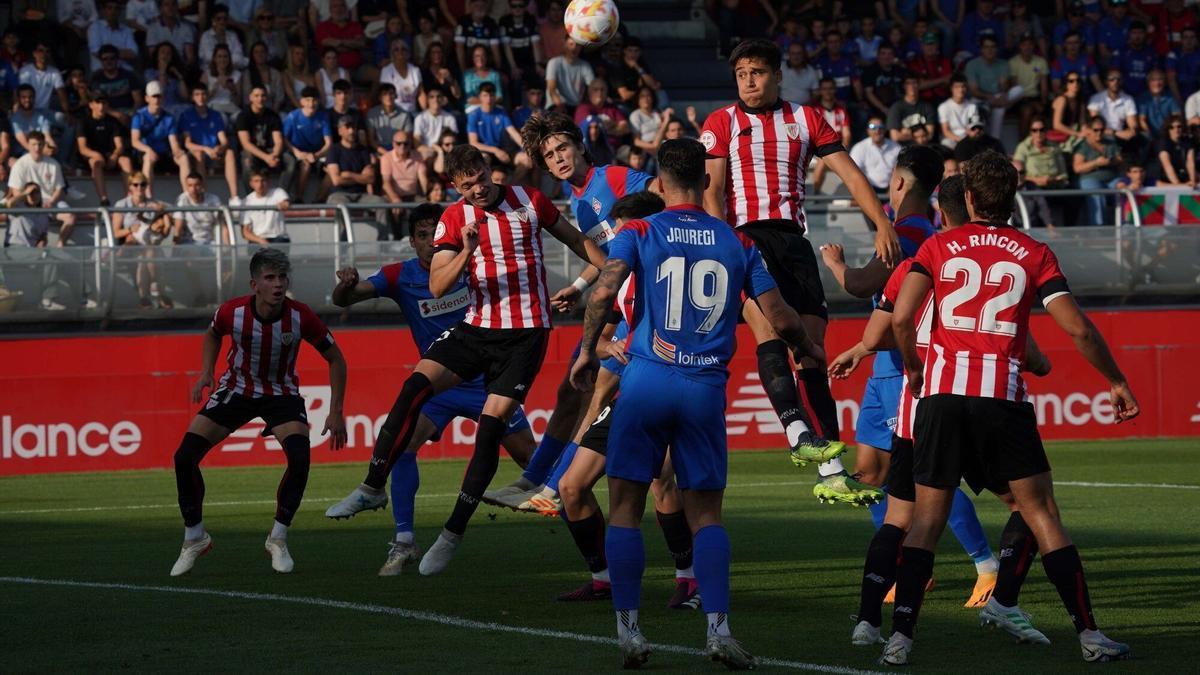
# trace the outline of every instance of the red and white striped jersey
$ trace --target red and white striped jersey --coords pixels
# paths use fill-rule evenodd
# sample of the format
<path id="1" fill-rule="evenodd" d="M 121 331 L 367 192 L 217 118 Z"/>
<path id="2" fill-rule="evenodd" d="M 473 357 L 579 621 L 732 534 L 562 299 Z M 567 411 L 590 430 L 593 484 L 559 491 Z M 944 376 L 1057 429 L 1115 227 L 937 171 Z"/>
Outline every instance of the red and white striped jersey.
<path id="1" fill-rule="evenodd" d="M 911 393 L 908 387 L 908 380 L 906 372 L 902 380 L 902 387 L 897 414 L 897 424 L 894 432 L 897 437 L 911 440 L 915 423 L 917 400 Z M 882 290 L 878 308 L 889 313 L 893 311 L 895 301 L 902 283 L 912 266 L 912 257 L 902 261 L 893 272 Z M 926 294 L 917 317 L 916 345 L 919 353 L 924 359 L 928 348 L 934 312 L 931 292 Z"/>
<path id="2" fill-rule="evenodd" d="M 1025 354 L 1031 307 L 1035 296 L 1044 304 L 1071 291 L 1051 249 L 1015 228 L 975 222 L 938 234 L 927 240 L 913 259 L 911 271 L 928 275 L 933 281 L 932 291 L 936 312 L 932 322 L 929 348 L 925 356 L 925 381 L 923 395 L 948 394 L 1028 401 L 1025 384 L 1020 373 Z"/>
<path id="3" fill-rule="evenodd" d="M 464 320 L 469 325 L 493 329 L 551 328 L 549 293 L 544 271 L 541 229 L 552 225 L 562 215 L 549 199 L 536 189 L 504 186 L 495 205 L 487 209 L 476 208 L 463 199 L 447 208 L 437 226 L 433 244 L 436 250 L 463 250 L 462 227 L 469 224 L 478 225 L 479 245 L 465 268 L 472 300 Z"/>
<path id="4" fill-rule="evenodd" d="M 850 125 L 850 121 L 848 112 L 844 105 L 840 103 L 835 103 L 832 109 L 825 108 L 823 105 L 816 108 L 821 111 L 825 120 L 841 139 L 842 131 Z"/>
<path id="5" fill-rule="evenodd" d="M 228 301 L 219 307 L 212 320 L 211 329 L 218 336 L 230 335 L 231 344 L 226 357 L 227 369 L 219 381 L 218 388 L 254 398 L 265 396 L 299 395 L 299 381 L 295 369 L 296 359 L 302 340 L 311 344 L 322 353 L 334 343 L 333 337 L 321 319 L 305 304 L 285 298 L 281 316 L 272 322 L 264 322 L 254 310 L 255 295 L 248 295 Z"/>
<path id="6" fill-rule="evenodd" d="M 779 100 L 772 108 L 764 110 L 747 109 L 740 101 L 715 111 L 706 119 L 700 140 L 711 158 L 728 158 L 725 181 L 726 220 L 736 227 L 758 220 L 781 219 L 796 221 L 801 229 L 805 228 L 804 200 L 806 171 L 812 157 L 843 150 L 841 136 L 830 127 L 819 109 Z"/>

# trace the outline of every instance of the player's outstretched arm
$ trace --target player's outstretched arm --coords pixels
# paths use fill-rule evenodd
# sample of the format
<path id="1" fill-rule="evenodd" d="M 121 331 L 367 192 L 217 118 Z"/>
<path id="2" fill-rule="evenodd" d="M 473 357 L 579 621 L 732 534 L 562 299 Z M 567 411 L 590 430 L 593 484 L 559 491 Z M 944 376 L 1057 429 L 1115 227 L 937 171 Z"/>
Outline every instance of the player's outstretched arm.
<path id="1" fill-rule="evenodd" d="M 911 272 L 906 275 L 897 297 L 892 315 L 892 331 L 897 347 L 901 352 L 911 391 L 914 396 L 920 397 L 923 387 L 923 363 L 916 346 L 916 316 L 924 299 L 932 286 L 932 278 L 920 272 Z"/>
<path id="2" fill-rule="evenodd" d="M 346 390 L 347 372 L 347 365 L 341 350 L 336 344 L 332 344 L 321 354 L 329 366 L 329 376 L 331 387 L 331 397 L 330 406 L 322 434 L 330 433 L 332 450 L 340 450 L 345 446 L 347 435 L 343 412 L 344 395 Z"/>
<path id="3" fill-rule="evenodd" d="M 216 361 L 219 355 L 221 340 L 221 336 L 217 335 L 210 326 L 205 332 L 202 345 L 201 358 L 201 366 L 199 378 L 192 390 L 192 403 L 199 403 L 204 399 L 204 390 L 214 386 L 214 370 Z"/>
<path id="4" fill-rule="evenodd" d="M 338 282 L 332 292 L 332 302 L 339 307 L 348 307 L 361 301 L 378 297 L 377 291 L 370 281 L 361 281 L 357 269 L 351 266 L 337 271 L 336 275 Z"/>
<path id="5" fill-rule="evenodd" d="M 704 209 L 709 215 L 724 221 L 726 217 L 724 193 L 726 177 L 727 157 L 708 157 L 705 162 L 707 174 L 709 178 L 704 194 Z"/>
<path id="6" fill-rule="evenodd" d="M 552 305 L 558 312 L 568 312 L 574 309 L 575 305 L 582 296 L 583 292 L 593 284 L 600 277 L 600 270 L 590 263 L 580 274 L 574 282 L 556 292 L 550 299 Z"/>
<path id="7" fill-rule="evenodd" d="M 604 269 L 606 257 L 603 251 L 577 228 L 573 226 L 560 214 L 557 220 L 546 229 L 553 237 L 563 243 L 577 256 L 598 269 Z"/>
<path id="8" fill-rule="evenodd" d="M 871 355 L 873 352 L 867 348 L 861 341 L 853 347 L 839 355 L 832 361 L 831 361 L 827 370 L 827 374 L 834 379 L 846 379 L 854 372 L 863 359 Z"/>
<path id="9" fill-rule="evenodd" d="M 1118 423 L 1132 419 L 1138 415 L 1140 410 L 1126 380 L 1103 337 L 1078 306 L 1072 295 L 1065 292 L 1052 299 L 1046 305 L 1047 311 L 1055 321 L 1072 339 L 1077 349 L 1084 357 L 1110 384 L 1110 395 L 1115 418 Z"/>
<path id="10" fill-rule="evenodd" d="M 771 289 L 754 297 L 764 316 L 775 330 L 777 334 L 801 353 L 821 362 L 826 361 L 826 355 L 822 347 L 814 342 L 806 332 L 798 314 L 783 299 L 777 287 Z"/>
<path id="11" fill-rule="evenodd" d="M 879 257 L 872 258 L 863 268 L 851 268 L 846 264 L 843 246 L 836 244 L 825 244 L 820 247 L 823 262 L 830 269 L 838 283 L 850 294 L 859 298 L 869 298 L 881 289 L 887 281 L 891 271 Z"/>
<path id="12" fill-rule="evenodd" d="M 595 350 L 598 338 L 607 321 L 615 298 L 621 286 L 630 275 L 630 267 L 628 263 L 618 258 L 612 258 L 607 260 L 603 271 L 590 297 L 585 314 L 580 353 L 570 371 L 570 380 L 577 389 L 585 391 L 592 386 L 599 363 Z"/>
<path id="13" fill-rule="evenodd" d="M 845 150 L 827 154 L 822 158 L 828 168 L 834 172 L 845 184 L 853 199 L 876 230 L 875 246 L 877 255 L 887 267 L 893 267 L 900 262 L 902 254 L 897 235 L 874 190 L 863 173 Z"/>
<path id="14" fill-rule="evenodd" d="M 468 262 L 479 244 L 478 226 L 474 223 L 461 226 L 461 232 L 463 248 L 457 251 L 450 249 L 439 250 L 434 254 L 430 264 L 430 272 L 429 287 L 432 294 L 435 298 L 440 298 L 454 288 L 464 271 Z"/>

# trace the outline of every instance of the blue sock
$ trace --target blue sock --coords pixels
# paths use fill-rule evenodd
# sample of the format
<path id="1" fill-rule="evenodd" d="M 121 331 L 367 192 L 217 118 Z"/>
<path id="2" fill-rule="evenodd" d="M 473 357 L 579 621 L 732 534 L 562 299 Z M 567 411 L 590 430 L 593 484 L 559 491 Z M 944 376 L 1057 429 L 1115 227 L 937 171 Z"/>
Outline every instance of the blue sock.
<path id="1" fill-rule="evenodd" d="M 545 483 L 550 472 L 566 446 L 568 442 L 553 438 L 548 435 L 544 435 L 521 476 L 536 486 Z"/>
<path id="2" fill-rule="evenodd" d="M 701 529 L 695 533 L 693 542 L 694 570 L 705 612 L 712 613 L 717 612 L 728 613 L 729 609 L 731 550 L 730 540 L 723 525 L 711 525 Z"/>
<path id="3" fill-rule="evenodd" d="M 887 509 L 887 499 L 886 497 L 878 503 L 869 506 L 869 511 L 876 530 L 882 527 L 885 517 Z"/>
<path id="4" fill-rule="evenodd" d="M 605 553 L 608 563 L 614 609 L 618 611 L 639 609 L 641 583 L 645 565 L 645 554 L 642 534 L 640 528 L 628 528 L 609 525 L 606 532 Z"/>
<path id="5" fill-rule="evenodd" d="M 415 452 L 404 452 L 397 459 L 391 471 L 390 491 L 392 510 L 397 534 L 413 532 L 415 505 L 415 496 L 420 484 L 417 462 L 417 456 Z"/>
<path id="6" fill-rule="evenodd" d="M 967 554 L 977 563 L 992 558 L 992 552 L 988 543 L 986 535 L 978 519 L 973 502 L 961 489 L 956 489 L 948 522 L 949 526 Z"/>
<path id="7" fill-rule="evenodd" d="M 569 468 L 579 447 L 576 443 L 572 442 L 566 445 L 555 466 L 549 477 L 545 482 L 547 487 L 557 492 L 559 481 Z"/>

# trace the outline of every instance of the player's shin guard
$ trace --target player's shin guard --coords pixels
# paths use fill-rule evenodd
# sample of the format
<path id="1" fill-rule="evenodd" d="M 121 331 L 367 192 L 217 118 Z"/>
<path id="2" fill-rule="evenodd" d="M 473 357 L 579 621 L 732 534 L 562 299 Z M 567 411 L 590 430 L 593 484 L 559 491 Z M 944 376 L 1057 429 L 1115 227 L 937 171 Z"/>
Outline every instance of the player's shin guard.
<path id="1" fill-rule="evenodd" d="M 893 617 L 893 630 L 911 639 L 913 638 L 916 625 L 927 583 L 932 576 L 934 557 L 933 551 L 912 547 L 903 547 L 897 572 L 896 589 L 896 599 Z"/>
<path id="2" fill-rule="evenodd" d="M 730 540 L 723 525 L 711 525 L 700 529 L 695 534 L 693 543 L 695 575 L 706 614 L 719 613 L 729 613 L 729 603 L 731 549 Z"/>
<path id="3" fill-rule="evenodd" d="M 566 445 L 557 462 L 549 476 L 545 481 L 546 487 L 556 492 L 558 491 L 558 484 L 562 477 L 568 470 L 578 449 L 578 444 L 571 442 Z"/>
<path id="4" fill-rule="evenodd" d="M 306 486 L 309 474 L 311 450 L 309 436 L 305 433 L 291 435 L 283 440 L 282 445 L 287 461 L 287 467 L 278 487 L 276 496 L 277 504 L 275 520 L 285 526 L 290 526 L 293 518 L 300 506 Z"/>
<path id="5" fill-rule="evenodd" d="M 608 563 L 612 590 L 613 606 L 616 611 L 635 610 L 639 609 L 641 584 L 645 566 L 645 557 L 644 544 L 640 528 L 629 528 L 610 525 L 608 527 L 605 542 L 605 552 Z"/>
<path id="6" fill-rule="evenodd" d="M 445 529 L 453 534 L 462 535 L 465 531 L 468 522 L 478 506 L 480 498 L 494 476 L 498 467 L 500 442 L 506 431 L 506 422 L 492 415 L 482 414 L 479 419 L 474 453 L 466 471 L 458 497 L 452 513 L 445 525 Z"/>
<path id="7" fill-rule="evenodd" d="M 1036 538 L 1023 519 L 1019 512 L 1013 512 L 1001 535 L 998 575 L 993 597 L 998 603 L 1006 607 L 1016 607 L 1019 603 L 1019 594 L 1038 549 Z"/>
<path id="8" fill-rule="evenodd" d="M 1071 618 L 1077 632 L 1097 629 L 1081 562 L 1077 549 L 1074 544 L 1042 555 L 1043 566 L 1048 578 L 1055 587 Z"/>
<path id="9" fill-rule="evenodd" d="M 786 431 L 794 422 L 799 422 L 809 429 L 813 428 L 812 420 L 806 416 L 800 400 L 789 356 L 787 344 L 782 340 L 777 339 L 759 344 L 756 351 L 759 376 L 765 392 L 782 425 Z"/>
<path id="10" fill-rule="evenodd" d="M 686 570 L 693 567 L 693 545 L 692 534 L 683 510 L 672 513 L 664 513 L 656 511 L 656 518 L 662 530 L 667 546 L 674 561 L 676 570 Z"/>
<path id="11" fill-rule="evenodd" d="M 197 434 L 186 432 L 174 456 L 174 462 L 177 485 L 178 502 L 185 526 L 194 526 L 202 521 L 202 510 L 205 488 L 199 465 L 204 456 L 212 447 L 208 440 Z"/>
<path id="12" fill-rule="evenodd" d="M 865 561 L 860 596 L 859 621 L 866 621 L 877 628 L 882 625 L 882 602 L 895 581 L 900 547 L 905 534 L 904 530 L 890 524 L 883 524 L 875 534 L 870 543 Z"/>
<path id="13" fill-rule="evenodd" d="M 367 476 L 363 483 L 373 488 L 382 489 L 397 458 L 409 445 L 416 427 L 421 408 L 435 393 L 432 383 L 424 374 L 414 373 L 405 382 L 377 437 Z"/>
<path id="14" fill-rule="evenodd" d="M 985 532 L 977 516 L 973 502 L 969 496 L 960 489 L 956 488 L 948 521 L 949 527 L 965 551 L 975 562 L 990 559 L 992 554 Z"/>
<path id="15" fill-rule="evenodd" d="M 420 482 L 416 453 L 407 452 L 400 455 L 392 468 L 390 487 L 391 501 L 396 533 L 412 533 L 414 528 L 415 498 Z"/>
<path id="16" fill-rule="evenodd" d="M 568 442 L 554 438 L 546 434 L 542 438 L 523 472 L 522 476 L 535 486 L 544 484 L 561 456 Z"/>
<path id="17" fill-rule="evenodd" d="M 824 438 L 831 440 L 837 440 L 840 434 L 836 403 L 831 392 L 828 376 L 822 368 L 806 368 L 799 371 L 797 378 L 801 401 L 805 406 L 811 419 L 815 420 L 819 427 L 818 432 Z"/>
<path id="18" fill-rule="evenodd" d="M 577 521 L 567 520 L 564 514 L 564 519 L 577 547 L 589 569 L 594 575 L 607 569 L 608 565 L 605 555 L 605 521 L 601 512 L 597 509 L 589 516 Z"/>

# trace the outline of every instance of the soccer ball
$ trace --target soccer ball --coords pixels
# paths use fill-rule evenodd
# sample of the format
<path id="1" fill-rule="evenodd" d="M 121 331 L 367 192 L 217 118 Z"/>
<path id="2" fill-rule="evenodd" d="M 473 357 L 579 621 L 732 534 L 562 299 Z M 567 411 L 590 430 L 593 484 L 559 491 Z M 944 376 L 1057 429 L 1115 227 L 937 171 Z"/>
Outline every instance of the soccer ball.
<path id="1" fill-rule="evenodd" d="M 569 37 L 581 46 L 599 46 L 607 42 L 616 34 L 619 24 L 619 15 L 615 2 L 611 0 L 572 0 L 564 13 L 564 26 Z"/>

